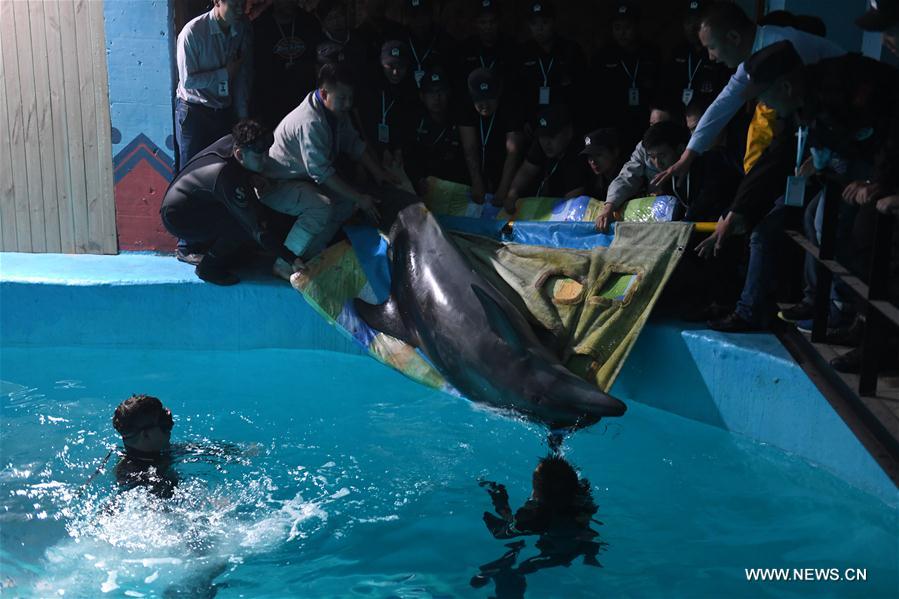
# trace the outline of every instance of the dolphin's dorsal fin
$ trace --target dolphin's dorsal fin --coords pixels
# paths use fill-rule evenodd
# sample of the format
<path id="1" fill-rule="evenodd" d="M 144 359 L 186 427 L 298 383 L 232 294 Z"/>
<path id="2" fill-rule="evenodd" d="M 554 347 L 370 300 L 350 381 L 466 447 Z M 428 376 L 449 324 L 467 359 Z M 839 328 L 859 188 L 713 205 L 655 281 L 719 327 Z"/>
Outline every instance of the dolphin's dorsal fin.
<path id="1" fill-rule="evenodd" d="M 372 328 L 401 340 L 415 347 L 420 347 L 420 342 L 418 337 L 413 331 L 409 331 L 401 317 L 395 297 L 391 295 L 383 304 L 375 305 L 365 302 L 358 298 L 354 299 L 354 306 L 359 316 Z"/>
<path id="2" fill-rule="evenodd" d="M 522 336 L 522 332 L 516 329 L 507 314 L 494 298 L 493 298 L 482 288 L 478 285 L 472 283 L 471 287 L 473 291 L 483 307 L 489 323 L 492 330 L 506 341 L 510 345 L 520 350 L 525 351 L 531 343 Z"/>

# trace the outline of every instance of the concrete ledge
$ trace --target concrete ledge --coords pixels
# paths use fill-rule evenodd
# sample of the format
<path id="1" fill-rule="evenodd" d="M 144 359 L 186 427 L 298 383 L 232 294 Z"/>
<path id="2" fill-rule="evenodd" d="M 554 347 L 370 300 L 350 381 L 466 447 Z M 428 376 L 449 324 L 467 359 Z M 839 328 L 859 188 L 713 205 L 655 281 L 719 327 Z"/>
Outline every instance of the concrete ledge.
<path id="1" fill-rule="evenodd" d="M 91 256 L 0 254 L 0 346 L 94 346 L 236 350 L 269 347 L 329 350 L 360 354 L 363 350 L 326 322 L 286 283 L 267 276 L 251 276 L 236 286 L 223 288 L 201 282 L 193 275 L 193 268 L 171 258 L 149 255 Z M 771 445 L 801 457 L 893 505 L 899 504 L 896 487 L 773 335 L 727 335 L 685 326 L 678 322 L 652 322 L 643 331 L 613 389 L 613 394 L 629 401 L 637 401 Z"/>
<path id="2" fill-rule="evenodd" d="M 644 329 L 613 389 L 613 393 L 695 420 L 707 423 L 800 456 L 892 505 L 899 505 L 899 492 L 874 459 L 775 337 L 768 334 L 726 334 L 700 329 L 684 329 L 683 323 L 656 322 Z"/>

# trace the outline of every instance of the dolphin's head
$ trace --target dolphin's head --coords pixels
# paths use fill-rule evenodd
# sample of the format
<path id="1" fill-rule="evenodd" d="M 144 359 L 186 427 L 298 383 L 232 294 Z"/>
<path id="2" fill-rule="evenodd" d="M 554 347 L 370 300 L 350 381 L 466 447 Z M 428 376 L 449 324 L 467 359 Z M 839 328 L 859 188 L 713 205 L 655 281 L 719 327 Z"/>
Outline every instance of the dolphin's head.
<path id="1" fill-rule="evenodd" d="M 623 402 L 605 393 L 594 385 L 577 376 L 557 362 L 535 359 L 530 362 L 530 376 L 525 376 L 522 380 L 522 395 L 527 402 L 533 406 L 533 412 L 553 428 L 579 428 L 593 424 L 603 417 L 622 416 L 627 408 Z"/>

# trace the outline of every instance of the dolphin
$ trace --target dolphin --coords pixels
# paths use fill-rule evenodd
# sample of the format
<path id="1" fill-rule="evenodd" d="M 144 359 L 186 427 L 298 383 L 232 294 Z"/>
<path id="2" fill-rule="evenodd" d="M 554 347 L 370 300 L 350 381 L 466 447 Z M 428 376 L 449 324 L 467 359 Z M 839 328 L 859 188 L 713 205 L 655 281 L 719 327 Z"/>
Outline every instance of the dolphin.
<path id="1" fill-rule="evenodd" d="M 623 415 L 626 405 L 569 371 L 539 340 L 526 320 L 510 302 L 472 268 L 462 253 L 447 236 L 432 214 L 419 201 L 400 210 L 390 230 L 391 292 L 387 302 L 374 306 L 357 298 L 354 303 L 357 313 L 372 328 L 397 338 L 421 350 L 445 379 L 470 400 L 505 409 L 512 409 L 553 429 L 578 428 L 597 422 L 601 417 Z"/>

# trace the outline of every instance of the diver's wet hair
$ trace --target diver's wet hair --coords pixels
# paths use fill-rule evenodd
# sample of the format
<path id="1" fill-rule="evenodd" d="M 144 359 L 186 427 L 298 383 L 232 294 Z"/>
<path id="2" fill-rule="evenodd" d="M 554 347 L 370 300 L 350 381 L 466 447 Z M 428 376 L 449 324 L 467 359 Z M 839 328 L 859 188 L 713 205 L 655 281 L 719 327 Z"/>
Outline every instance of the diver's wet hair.
<path id="1" fill-rule="evenodd" d="M 593 501 L 589 481 L 580 478 L 572 465 L 559 455 L 550 455 L 541 459 L 533 474 L 532 483 L 536 501 L 529 501 L 516 512 L 515 517 L 516 527 L 520 530 L 538 532 L 546 530 L 557 521 L 568 521 L 573 520 L 587 523 L 598 509 Z"/>
<path id="2" fill-rule="evenodd" d="M 257 121 L 253 119 L 243 119 L 234 126 L 232 130 L 233 142 L 235 148 L 242 148 L 257 152 L 266 152 L 273 143 L 273 135 L 269 130 Z"/>
<path id="3" fill-rule="evenodd" d="M 170 410 L 164 407 L 161 401 L 157 397 L 141 394 L 136 394 L 123 401 L 115 410 L 112 420 L 112 424 L 117 432 L 124 434 L 134 429 L 133 423 L 138 420 L 148 415 L 156 414 L 161 429 L 170 430 L 173 426 L 173 419 Z"/>

